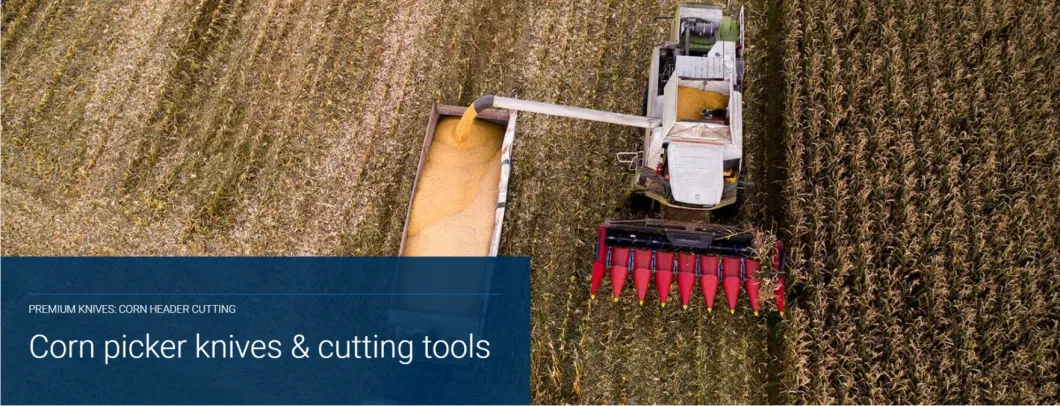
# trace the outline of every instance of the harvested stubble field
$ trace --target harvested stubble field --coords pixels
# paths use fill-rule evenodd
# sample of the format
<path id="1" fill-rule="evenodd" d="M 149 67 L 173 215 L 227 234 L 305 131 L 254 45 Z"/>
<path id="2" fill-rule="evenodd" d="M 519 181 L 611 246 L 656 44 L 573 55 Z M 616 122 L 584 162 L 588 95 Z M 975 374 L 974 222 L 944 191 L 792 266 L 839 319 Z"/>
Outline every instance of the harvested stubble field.
<path id="1" fill-rule="evenodd" d="M 1060 96 L 1057 7 L 1051 1 L 1003 3 L 979 0 L 951 6 L 908 2 L 748 2 L 746 125 L 748 177 L 758 185 L 736 223 L 777 231 L 791 247 L 789 320 L 670 308 L 587 300 L 594 226 L 620 205 L 623 168 L 613 153 L 637 149 L 642 133 L 634 129 L 526 114 L 519 121 L 502 255 L 532 255 L 532 398 L 538 403 L 919 402 L 1057 402 L 1060 262 L 1060 163 L 1056 100 Z M 669 26 L 653 17 L 672 14 L 674 3 L 640 0 L 503 2 L 490 0 L 368 2 L 356 0 L 298 1 L 195 0 L 122 1 L 14 0 L 2 4 L 2 248 L 5 255 L 395 255 L 430 106 L 436 102 L 465 105 L 484 92 L 635 114 L 640 110 L 650 48 L 667 35 Z"/>

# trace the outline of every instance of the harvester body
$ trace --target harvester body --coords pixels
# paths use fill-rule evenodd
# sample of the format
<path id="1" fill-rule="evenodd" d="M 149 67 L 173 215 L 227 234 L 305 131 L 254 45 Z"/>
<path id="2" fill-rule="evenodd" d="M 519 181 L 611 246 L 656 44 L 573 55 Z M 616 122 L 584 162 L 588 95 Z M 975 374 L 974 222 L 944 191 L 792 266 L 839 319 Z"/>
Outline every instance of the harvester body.
<path id="1" fill-rule="evenodd" d="M 657 121 L 659 126 L 646 129 L 643 154 L 632 155 L 631 163 L 636 169 L 633 190 L 667 206 L 690 210 L 712 210 L 736 204 L 743 157 L 742 111 L 743 61 L 743 10 L 738 21 L 723 15 L 721 8 L 704 5 L 682 5 L 677 8 L 671 40 L 665 42 L 653 50 L 645 104 L 646 116 Z M 728 102 L 723 106 L 687 106 L 699 100 L 680 97 L 681 92 L 709 92 L 723 96 Z M 698 116 L 690 117 L 680 111 L 699 112 Z"/>
<path id="2" fill-rule="evenodd" d="M 644 195 L 666 206 L 686 210 L 715 210 L 737 203 L 742 169 L 743 145 L 742 121 L 743 45 L 742 11 L 739 20 L 724 16 L 717 6 L 683 5 L 677 8 L 674 40 L 666 41 L 653 50 L 645 107 L 645 117 L 488 95 L 475 100 L 474 109 L 480 112 L 492 108 L 524 111 L 645 128 L 643 150 L 619 154 L 620 161 L 630 164 L 635 171 L 631 188 L 633 193 Z"/>
<path id="3" fill-rule="evenodd" d="M 631 193 L 647 197 L 676 213 L 702 213 L 727 207 L 738 207 L 741 190 L 750 184 L 742 182 L 743 140 L 742 114 L 744 31 L 742 8 L 737 19 L 725 16 L 719 7 L 705 5 L 678 5 L 671 37 L 652 51 L 644 114 L 640 116 L 489 95 L 477 99 L 468 112 L 495 115 L 506 110 L 512 113 L 504 148 L 508 152 L 516 111 L 538 113 L 644 128 L 643 150 L 619 154 L 619 160 L 633 168 Z M 616 302 L 630 284 L 642 305 L 653 282 L 661 305 L 666 307 L 674 284 L 683 307 L 689 307 L 697 281 L 707 309 L 712 310 L 719 288 L 730 311 L 735 310 L 740 290 L 744 290 L 754 313 L 759 314 L 761 279 L 768 276 L 778 288 L 772 294 L 783 316 L 783 245 L 777 241 L 772 252 L 764 257 L 755 252 L 755 235 L 736 228 L 703 222 L 703 215 L 698 221 L 686 222 L 658 219 L 606 221 L 598 227 L 591 281 L 591 297 L 595 297 L 604 279 L 610 279 L 612 296 Z M 500 210 L 490 255 L 496 255 L 503 212 Z M 502 207 L 507 190 L 501 188 L 498 207 Z M 763 263 L 772 265 L 772 272 L 764 272 Z"/>

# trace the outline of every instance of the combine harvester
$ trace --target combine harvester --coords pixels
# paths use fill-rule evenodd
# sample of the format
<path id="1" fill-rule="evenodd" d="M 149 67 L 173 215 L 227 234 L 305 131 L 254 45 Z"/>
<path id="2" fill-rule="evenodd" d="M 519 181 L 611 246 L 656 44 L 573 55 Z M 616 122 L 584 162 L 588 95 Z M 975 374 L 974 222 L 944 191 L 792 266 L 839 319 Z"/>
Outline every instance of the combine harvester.
<path id="1" fill-rule="evenodd" d="M 699 221 L 677 221 L 679 217 L 705 219 L 707 211 L 729 216 L 737 210 L 748 183 L 741 181 L 743 157 L 742 104 L 744 61 L 743 10 L 737 20 L 723 15 L 721 8 L 707 5 L 679 5 L 673 23 L 672 38 L 653 50 L 643 117 L 490 95 L 480 97 L 463 114 L 453 133 L 461 139 L 484 120 L 495 122 L 504 133 L 498 160 L 500 167 L 498 198 L 490 234 L 476 240 L 490 242 L 482 251 L 495 256 L 499 245 L 517 111 L 529 112 L 645 128 L 643 150 L 619 154 L 618 159 L 635 170 L 630 193 L 656 201 L 661 219 L 606 221 L 597 228 L 597 240 L 591 280 L 591 295 L 594 299 L 605 276 L 610 278 L 613 301 L 618 301 L 629 278 L 642 305 L 653 280 L 661 306 L 665 307 L 675 278 L 683 308 L 687 308 L 698 279 L 707 309 L 711 311 L 720 284 L 730 311 L 734 313 L 741 285 L 745 291 L 756 316 L 760 312 L 760 258 L 754 257 L 755 236 L 745 230 Z M 784 305 L 783 252 L 780 241 L 774 245 L 771 259 L 777 288 L 773 293 L 779 313 L 783 316 Z M 441 115 L 457 116 L 462 108 L 453 106 L 436 106 L 431 118 L 417 182 L 424 178 L 423 169 Z M 401 252 L 406 256 L 406 239 L 410 238 L 408 222 Z M 419 195 L 415 192 L 409 215 Z"/>

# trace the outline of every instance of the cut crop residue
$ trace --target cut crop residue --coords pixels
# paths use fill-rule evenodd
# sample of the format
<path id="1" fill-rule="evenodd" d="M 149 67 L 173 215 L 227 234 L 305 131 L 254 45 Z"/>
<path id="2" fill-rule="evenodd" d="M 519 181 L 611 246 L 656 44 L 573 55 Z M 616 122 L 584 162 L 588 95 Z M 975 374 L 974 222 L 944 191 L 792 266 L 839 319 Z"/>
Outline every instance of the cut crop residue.
<path id="1" fill-rule="evenodd" d="M 427 154 L 414 196 L 407 231 L 405 256 L 487 256 L 493 231 L 500 177 L 501 151 L 504 129 L 499 125 L 474 118 L 473 109 L 469 118 L 465 112 L 465 125 L 458 131 L 458 124 L 461 120 L 455 117 L 441 118 L 436 127 L 432 144 Z"/>

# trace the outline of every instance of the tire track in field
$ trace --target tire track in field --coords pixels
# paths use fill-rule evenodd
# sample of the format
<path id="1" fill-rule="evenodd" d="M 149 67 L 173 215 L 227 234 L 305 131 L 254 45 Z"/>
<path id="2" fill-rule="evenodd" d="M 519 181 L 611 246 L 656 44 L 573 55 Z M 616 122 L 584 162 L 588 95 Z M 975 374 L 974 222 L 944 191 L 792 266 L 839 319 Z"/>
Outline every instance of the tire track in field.
<path id="1" fill-rule="evenodd" d="M 576 377 L 571 353 L 578 350 L 571 345 L 568 333 L 572 317 L 572 284 L 578 280 L 575 276 L 581 270 L 572 251 L 575 245 L 563 242 L 574 241 L 574 233 L 585 227 L 578 212 L 582 204 L 581 197 L 585 193 L 586 179 L 571 183 L 571 178 L 580 178 L 584 170 L 575 167 L 573 151 L 586 151 L 593 155 L 593 145 L 577 142 L 591 139 L 594 132 L 591 123 L 570 120 L 561 120 L 558 140 L 554 142 L 558 147 L 556 153 L 561 154 L 562 158 L 556 157 L 554 170 L 561 175 L 549 190 L 556 194 L 550 201 L 561 200 L 562 204 L 549 211 L 560 221 L 545 230 L 546 239 L 549 243 L 550 262 L 548 268 L 549 281 L 547 287 L 551 289 L 547 312 L 554 317 L 550 321 L 547 336 L 556 340 L 549 343 L 549 349 L 555 352 L 549 369 L 552 373 L 552 387 L 549 393 L 562 399 L 575 397 L 572 383 Z M 587 88 L 589 72 L 597 72 L 602 54 L 598 50 L 605 48 L 608 44 L 600 34 L 606 20 L 588 12 L 578 13 L 570 29 L 576 40 L 567 43 L 567 47 L 559 54 L 568 59 L 560 63 L 575 74 L 558 86 L 566 90 L 558 98 L 557 103 L 595 107 L 595 88 Z M 613 2 L 600 4 L 606 14 Z M 571 98 L 571 94 L 581 94 L 582 98 Z M 594 21 L 601 22 L 600 26 L 593 26 Z M 575 9 L 581 9 L 586 5 L 578 5 Z"/>
<path id="2" fill-rule="evenodd" d="M 468 67 L 459 81 L 459 87 L 457 91 L 459 103 L 465 105 L 472 103 L 474 99 L 485 94 L 493 94 L 507 96 L 521 95 L 529 85 L 526 73 L 534 69 L 538 59 L 533 56 L 548 45 L 533 42 L 534 35 L 550 28 L 551 22 L 530 20 L 535 17 L 540 18 L 542 14 L 531 14 L 531 8 L 540 8 L 544 6 L 525 2 L 512 2 L 494 3 L 482 2 L 477 7 L 474 20 L 476 24 L 472 31 L 476 40 L 473 46 L 464 47 L 465 54 L 470 53 Z"/>
<path id="3" fill-rule="evenodd" d="M 336 252 L 358 255 L 381 255 L 384 251 L 383 240 L 387 230 L 382 230 L 377 220 L 378 212 L 381 208 L 375 201 L 386 201 L 381 189 L 388 187 L 393 178 L 391 173 L 380 173 L 379 161 L 393 159 L 391 154 L 380 155 L 379 149 L 389 150 L 397 143 L 404 141 L 394 139 L 398 119 L 403 115 L 405 91 L 415 84 L 410 81 L 411 69 L 419 48 L 417 43 L 426 25 L 425 15 L 430 11 L 423 9 L 428 5 L 417 3 L 406 3 L 404 8 L 409 10 L 398 25 L 398 38 L 386 38 L 385 43 L 396 43 L 393 53 L 385 54 L 378 73 L 387 75 L 375 77 L 380 82 L 368 93 L 382 95 L 381 99 L 375 99 L 365 104 L 366 111 L 373 119 L 361 123 L 358 133 L 368 135 L 362 151 L 358 151 L 358 166 L 352 179 L 357 202 L 343 212 L 345 227 L 336 230 L 337 240 L 330 244 Z"/>

